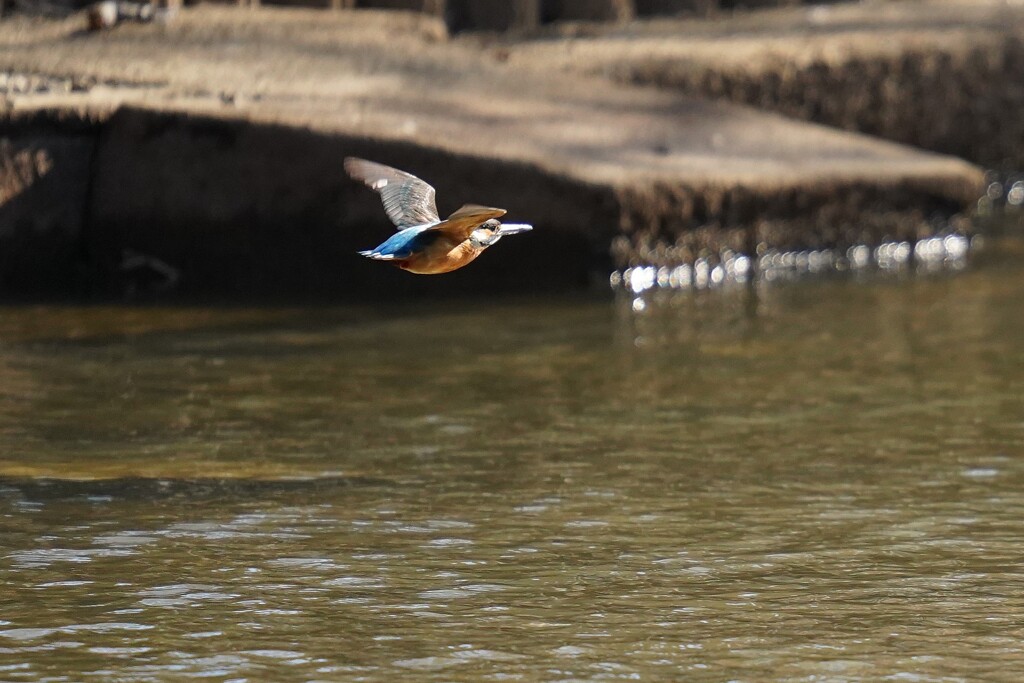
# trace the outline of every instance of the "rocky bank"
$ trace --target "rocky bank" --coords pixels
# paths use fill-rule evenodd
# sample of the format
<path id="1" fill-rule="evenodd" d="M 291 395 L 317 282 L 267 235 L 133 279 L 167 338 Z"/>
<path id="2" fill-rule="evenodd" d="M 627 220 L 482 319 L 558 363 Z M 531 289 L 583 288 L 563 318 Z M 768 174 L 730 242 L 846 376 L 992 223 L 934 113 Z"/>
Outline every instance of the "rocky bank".
<path id="1" fill-rule="evenodd" d="M 452 291 L 572 288 L 619 267 L 640 263 L 673 264 L 729 250 L 825 248 L 927 236 L 956 222 L 982 191 L 983 170 L 967 161 L 667 88 L 629 84 L 600 71 L 581 75 L 576 63 L 544 56 L 543 49 L 564 47 L 559 36 L 528 44 L 476 37 L 452 41 L 437 18 L 396 12 L 197 7 L 183 10 L 172 24 L 122 25 L 109 32 L 85 33 L 79 15 L 63 20 L 5 19 L 0 25 L 0 133 L 0 286 L 9 292 L 51 291 L 108 293 L 167 287 L 185 295 L 222 297 L 367 297 Z M 413 171 L 436 186 L 441 213 L 468 201 L 506 207 L 510 218 L 539 226 L 530 236 L 504 243 L 470 267 L 442 278 L 415 278 L 360 258 L 353 252 L 377 243 L 390 229 L 374 195 L 345 178 L 340 159 L 352 153 Z M 149 285 L 127 264 L 143 265 Z"/>

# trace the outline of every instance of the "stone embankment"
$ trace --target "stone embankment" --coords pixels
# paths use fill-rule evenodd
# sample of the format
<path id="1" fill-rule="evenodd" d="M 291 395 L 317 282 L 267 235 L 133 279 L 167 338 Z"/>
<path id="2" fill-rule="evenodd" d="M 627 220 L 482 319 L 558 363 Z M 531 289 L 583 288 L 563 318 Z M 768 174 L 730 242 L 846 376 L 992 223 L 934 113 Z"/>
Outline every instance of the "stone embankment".
<path id="1" fill-rule="evenodd" d="M 170 287 L 191 295 L 369 297 L 403 293 L 580 286 L 596 272 L 637 263 L 673 264 L 729 250 L 825 248 L 927 236 L 972 205 L 981 190 L 983 172 L 965 161 L 677 91 L 629 85 L 544 64 L 537 45 L 448 38 L 444 24 L 428 16 L 400 13 L 197 7 L 185 10 L 168 25 L 124 25 L 100 34 L 83 34 L 81 16 L 59 21 L 12 19 L 0 23 L 0 135 L 0 290 L 119 291 Z M 441 214 L 467 202 L 504 206 L 512 218 L 539 226 L 529 237 L 504 243 L 470 267 L 442 278 L 414 278 L 353 254 L 376 243 L 390 230 L 379 204 L 363 187 L 346 179 L 340 161 L 350 153 L 409 169 L 437 186 Z"/>
<path id="2" fill-rule="evenodd" d="M 505 50 L 510 61 L 518 65 L 603 76 L 622 83 L 650 85 L 691 95 L 741 103 L 801 119 L 880 137 L 921 148 L 958 156 L 988 167 L 1010 170 L 1024 169 L 1024 118 L 1016 114 L 1024 108 L 1024 5 L 990 0 L 945 0 L 941 2 L 907 2 L 835 4 L 788 8 L 702 20 L 674 19 L 591 26 L 586 33 L 561 40 L 517 41 Z"/>

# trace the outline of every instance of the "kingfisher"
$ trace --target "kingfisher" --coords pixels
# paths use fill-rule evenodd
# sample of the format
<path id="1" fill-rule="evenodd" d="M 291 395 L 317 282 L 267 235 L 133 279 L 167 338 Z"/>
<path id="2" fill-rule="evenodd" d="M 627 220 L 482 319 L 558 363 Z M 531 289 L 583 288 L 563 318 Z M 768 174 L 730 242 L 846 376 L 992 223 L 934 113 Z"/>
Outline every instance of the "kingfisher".
<path id="1" fill-rule="evenodd" d="M 399 230 L 376 248 L 358 252 L 369 258 L 393 263 L 403 270 L 417 274 L 441 274 L 461 268 L 477 258 L 482 252 L 505 236 L 530 231 L 533 226 L 526 224 L 501 223 L 498 219 L 506 214 L 505 209 L 466 204 L 442 221 L 435 206 L 435 191 L 432 186 L 412 174 L 378 163 L 354 157 L 344 159 L 344 167 L 351 177 L 362 182 L 380 194 L 386 213 Z"/>

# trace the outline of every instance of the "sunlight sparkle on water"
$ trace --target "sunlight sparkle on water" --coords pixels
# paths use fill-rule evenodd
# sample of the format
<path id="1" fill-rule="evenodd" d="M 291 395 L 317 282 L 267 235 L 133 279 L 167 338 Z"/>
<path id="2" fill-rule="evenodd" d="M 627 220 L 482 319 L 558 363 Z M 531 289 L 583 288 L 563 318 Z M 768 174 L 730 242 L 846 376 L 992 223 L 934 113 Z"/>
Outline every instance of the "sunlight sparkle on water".
<path id="1" fill-rule="evenodd" d="M 748 282 L 752 277 L 763 281 L 782 280 L 816 274 L 866 271 L 899 272 L 913 266 L 930 272 L 943 269 L 956 270 L 963 268 L 975 241 L 957 233 L 920 240 L 916 242 L 886 242 L 874 248 L 864 245 L 855 245 L 843 251 L 826 249 L 801 251 L 767 250 L 755 258 L 725 250 L 717 259 L 700 258 L 693 262 L 670 266 L 638 265 L 611 273 L 609 281 L 613 289 L 624 288 L 636 294 L 655 289 L 708 289 L 728 284 Z"/>

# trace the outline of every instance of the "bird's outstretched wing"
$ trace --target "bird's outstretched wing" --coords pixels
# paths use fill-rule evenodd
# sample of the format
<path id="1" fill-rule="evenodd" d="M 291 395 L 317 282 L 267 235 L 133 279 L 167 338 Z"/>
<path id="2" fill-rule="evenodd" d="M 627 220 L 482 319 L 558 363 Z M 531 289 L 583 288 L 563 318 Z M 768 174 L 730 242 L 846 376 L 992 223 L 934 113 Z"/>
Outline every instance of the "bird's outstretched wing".
<path id="1" fill-rule="evenodd" d="M 440 222 L 435 203 L 435 191 L 432 186 L 413 175 L 385 165 L 353 157 L 349 157 L 344 160 L 344 167 L 350 176 L 365 183 L 370 188 L 380 193 L 387 214 L 398 229 Z"/>
<path id="2" fill-rule="evenodd" d="M 468 239 L 473 230 L 489 219 L 501 217 L 507 213 L 504 209 L 468 204 L 462 207 L 452 214 L 443 222 L 428 229 L 432 232 L 442 233 L 457 243 Z"/>

